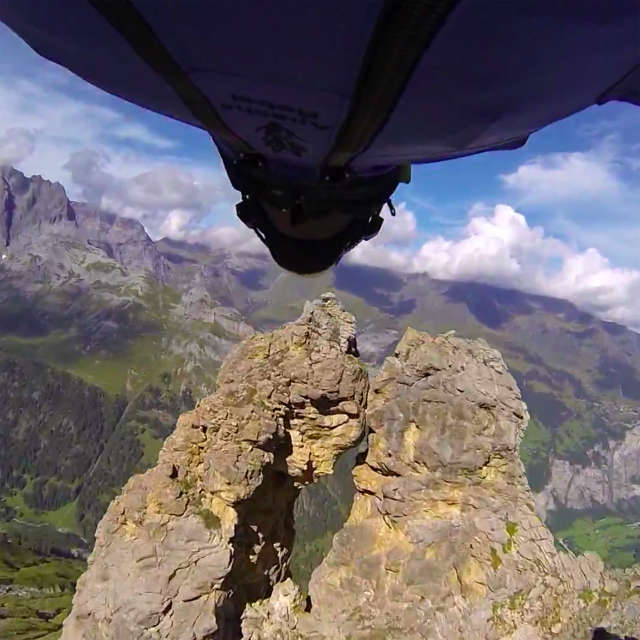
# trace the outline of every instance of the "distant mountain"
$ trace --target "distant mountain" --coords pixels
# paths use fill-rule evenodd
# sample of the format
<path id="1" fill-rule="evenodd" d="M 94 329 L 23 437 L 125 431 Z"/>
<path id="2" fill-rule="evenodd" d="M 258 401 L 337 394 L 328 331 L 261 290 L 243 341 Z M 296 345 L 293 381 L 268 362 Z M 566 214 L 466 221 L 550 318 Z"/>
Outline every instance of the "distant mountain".
<path id="1" fill-rule="evenodd" d="M 62 186 L 3 166 L 0 170 L 0 249 L 6 257 L 0 261 L 0 351 L 4 377 L 36 395 L 46 379 L 60 381 L 60 396 L 47 409 L 52 424 L 42 419 L 17 422 L 0 415 L 0 433 L 7 434 L 7 457 L 28 451 L 28 462 L 10 467 L 10 477 L 1 488 L 4 519 L 45 521 L 90 538 L 98 518 L 130 474 L 152 465 L 163 438 L 172 430 L 176 416 L 214 388 L 217 367 L 235 343 L 255 330 L 269 330 L 298 316 L 304 301 L 332 288 L 359 323 L 359 351 L 370 369 L 376 369 L 408 325 L 434 333 L 454 330 L 463 337 L 484 338 L 503 353 L 533 416 L 521 451 L 532 488 L 539 493 L 539 506 L 566 542 L 579 548 L 589 545 L 604 521 L 609 528 L 601 552 L 607 561 L 629 564 L 632 552 L 627 523 L 640 519 L 640 444 L 636 435 L 640 421 L 640 336 L 620 325 L 601 321 L 564 301 L 475 283 L 438 281 L 423 274 L 403 274 L 345 262 L 333 271 L 309 279 L 282 272 L 264 255 L 234 254 L 166 238 L 154 243 L 138 221 L 123 218 L 88 204 L 69 201 Z M 86 420 L 91 447 L 78 444 L 76 474 L 65 476 L 50 458 L 60 457 L 65 442 L 54 420 L 77 393 L 96 398 Z M 302 498 L 308 513 L 346 512 L 348 464 L 342 476 L 321 490 L 322 510 Z M 50 443 L 36 454 L 24 446 L 24 441 Z M 299 528 L 317 535 L 317 523 L 307 522 Z"/>
<path id="2" fill-rule="evenodd" d="M 5 408 L 0 424 L 4 446 L 0 455 L 0 511 L 5 517 L 48 522 L 91 538 L 97 521 L 113 496 L 134 471 L 144 469 L 154 461 L 161 442 L 172 429 L 177 415 L 214 388 L 216 372 L 222 358 L 239 339 L 253 331 L 237 311 L 217 300 L 202 264 L 177 265 L 151 240 L 139 222 L 117 216 L 82 203 L 69 202 L 62 187 L 37 177 L 27 178 L 13 168 L 0 168 L 0 210 L 2 258 L 0 267 L 0 393 Z"/>

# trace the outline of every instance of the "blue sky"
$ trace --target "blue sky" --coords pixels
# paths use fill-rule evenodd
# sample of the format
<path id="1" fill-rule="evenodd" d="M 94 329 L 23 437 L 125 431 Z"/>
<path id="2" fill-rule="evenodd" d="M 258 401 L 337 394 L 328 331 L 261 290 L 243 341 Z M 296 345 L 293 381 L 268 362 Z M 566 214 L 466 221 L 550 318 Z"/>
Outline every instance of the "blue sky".
<path id="1" fill-rule="evenodd" d="M 533 135 L 523 149 L 488 153 L 457 160 L 414 167 L 411 185 L 399 187 L 394 200 L 400 205 L 398 218 L 387 222 L 377 240 L 360 246 L 349 259 L 409 271 L 426 271 L 435 277 L 472 279 L 570 299 L 583 308 L 635 328 L 640 328 L 640 223 L 640 108 L 616 102 L 576 114 Z M 229 185 L 211 141 L 204 132 L 128 104 L 93 87 L 58 66 L 40 57 L 6 28 L 0 24 L 0 106 L 0 163 L 10 163 L 29 175 L 39 174 L 62 183 L 72 198 L 92 200 L 120 214 L 140 219 L 154 238 L 164 235 L 259 251 L 259 244 L 236 223 L 232 207 L 238 198 Z"/>

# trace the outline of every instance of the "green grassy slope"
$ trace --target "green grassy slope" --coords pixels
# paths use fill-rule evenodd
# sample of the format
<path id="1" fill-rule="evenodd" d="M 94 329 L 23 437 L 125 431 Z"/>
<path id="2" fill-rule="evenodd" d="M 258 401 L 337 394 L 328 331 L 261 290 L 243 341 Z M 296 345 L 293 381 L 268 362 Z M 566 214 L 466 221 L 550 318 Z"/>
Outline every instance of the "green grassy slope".
<path id="1" fill-rule="evenodd" d="M 82 560 L 44 555 L 24 545 L 18 545 L 10 541 L 0 532 L 0 638 L 8 640 L 53 640 L 59 637 L 63 621 L 70 609 L 75 583 L 86 566 Z"/>
<path id="2" fill-rule="evenodd" d="M 576 553 L 582 553 L 586 551 L 592 551 L 600 555 L 607 565 L 619 568 L 626 568 L 640 562 L 640 530 L 635 522 L 611 513 L 607 515 L 603 514 L 599 516 L 576 513 L 555 514 L 554 526 L 556 538 Z"/>

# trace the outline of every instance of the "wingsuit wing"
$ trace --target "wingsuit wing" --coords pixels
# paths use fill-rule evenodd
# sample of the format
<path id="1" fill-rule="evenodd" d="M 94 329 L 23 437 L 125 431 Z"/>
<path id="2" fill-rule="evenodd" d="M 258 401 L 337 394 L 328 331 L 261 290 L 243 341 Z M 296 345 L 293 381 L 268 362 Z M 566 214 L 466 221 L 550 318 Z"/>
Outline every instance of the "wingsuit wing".
<path id="1" fill-rule="evenodd" d="M 616 99 L 640 104 L 640 2 L 636 0 L 607 1 L 603 0 L 460 0 L 421 58 L 388 119 L 366 150 L 353 162 L 356 168 L 392 162 L 440 160 L 490 149 L 520 146 L 532 132 L 594 104 Z"/>
<path id="2" fill-rule="evenodd" d="M 407 162 L 427 162 L 522 144 L 531 132 L 593 104 L 618 99 L 640 104 L 640 0 L 322 0 L 279 0 L 276 4 L 249 0 L 186 1 L 154 0 L 19 0 L 0 0 L 0 19 L 42 55 L 66 67 L 94 85 L 141 106 L 210 131 L 223 154 L 254 150 L 277 162 L 308 168 L 344 162 L 361 172 Z"/>
<path id="3" fill-rule="evenodd" d="M 0 18 L 38 53 L 66 67 L 95 86 L 141 106 L 196 126 L 206 128 L 169 80 L 159 72 L 113 23 L 119 11 L 125 24 L 135 12 L 161 44 L 185 82 L 195 86 L 228 127 L 251 146 L 268 156 L 283 157 L 294 164 L 318 166 L 329 150 L 336 131 L 346 113 L 369 37 L 382 6 L 382 0 L 355 1 L 333 0 L 279 0 L 275 3 L 248 0 L 189 0 L 181 3 L 169 0 L 107 0 L 103 2 L 68 0 L 59 3 L 48 0 L 0 0 Z M 153 46 L 137 38 L 133 44 L 149 51 Z M 150 52 L 157 63 L 158 51 Z M 216 141 L 226 146 L 215 133 Z"/>

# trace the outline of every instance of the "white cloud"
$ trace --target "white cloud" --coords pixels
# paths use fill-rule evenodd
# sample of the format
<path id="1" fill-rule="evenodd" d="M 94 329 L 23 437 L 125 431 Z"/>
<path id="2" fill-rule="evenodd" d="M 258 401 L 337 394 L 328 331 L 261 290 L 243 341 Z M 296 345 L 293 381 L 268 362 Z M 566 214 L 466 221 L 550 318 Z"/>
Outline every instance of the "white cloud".
<path id="1" fill-rule="evenodd" d="M 383 216 L 385 220 L 381 230 L 377 236 L 369 241 L 362 242 L 348 255 L 348 261 L 374 266 L 406 271 L 410 260 L 410 252 L 408 248 L 414 244 L 418 237 L 418 227 L 416 218 L 414 213 L 408 209 L 405 202 L 401 202 L 396 208 L 396 217 L 390 217 L 388 210 Z"/>
<path id="2" fill-rule="evenodd" d="M 165 208 L 184 207 L 190 209 L 207 209 L 215 198 L 215 187 L 211 185 L 204 185 L 198 182 L 194 176 L 178 167 L 161 166 L 137 175 L 124 182 L 123 197 L 131 204 L 147 208 Z"/>
<path id="3" fill-rule="evenodd" d="M 187 241 L 205 244 L 214 249 L 227 249 L 233 253 L 246 252 L 257 254 L 266 254 L 268 251 L 264 244 L 260 241 L 254 232 L 246 227 L 237 225 L 225 225 L 198 229 L 193 229 L 185 231 L 179 239 L 183 239 Z"/>
<path id="4" fill-rule="evenodd" d="M 425 272 L 436 279 L 475 281 L 568 300 L 603 319 L 617 322 L 640 331 L 640 270 L 616 267 L 595 248 L 580 250 L 549 234 L 540 226 L 530 226 L 524 216 L 509 205 L 501 204 L 491 208 L 479 202 L 470 209 L 468 222 L 455 238 L 438 236 L 420 244 L 411 242 L 411 237 L 417 239 L 414 215 L 402 205 L 402 216 L 385 221 L 386 234 L 381 233 L 374 241 L 362 243 L 347 257 L 346 261 L 410 272 Z M 396 230 L 390 229 L 396 221 L 400 224 Z"/>
<path id="5" fill-rule="evenodd" d="M 262 253 L 266 251 L 254 233 L 236 223 L 232 207 L 237 198 L 220 168 L 212 148 L 211 162 L 196 162 L 178 154 L 180 144 L 162 134 L 152 118 L 134 116 L 132 108 L 120 109 L 117 102 L 55 65 L 43 61 L 0 25 L 0 38 L 7 38 L 8 54 L 0 59 L 0 103 L 3 112 L 0 133 L 0 162 L 10 163 L 29 175 L 37 173 L 64 184 L 72 198 L 90 200 L 123 215 L 140 219 L 154 239 L 164 235 L 223 248 Z M 402 202 L 394 219 L 388 215 L 379 236 L 359 246 L 345 259 L 409 272 L 426 271 L 436 278 L 475 280 L 568 299 L 600 316 L 640 329 L 640 271 L 615 267 L 602 253 L 605 240 L 612 237 L 612 219 L 617 218 L 619 245 L 637 246 L 636 208 L 640 192 L 630 179 L 632 171 L 637 184 L 638 163 L 637 150 L 619 143 L 610 136 L 590 150 L 541 155 L 500 177 L 513 202 L 529 205 L 553 205 L 553 215 L 561 217 L 567 212 L 557 210 L 558 204 L 579 204 L 579 220 L 566 220 L 567 234 L 577 238 L 583 225 L 582 246 L 600 246 L 580 251 L 537 227 L 531 227 L 524 216 L 505 204 L 494 208 L 478 204 L 469 213 L 469 221 L 458 237 L 435 237 L 423 243 L 414 213 Z M 433 219 L 439 214 L 430 200 L 420 205 Z M 602 240 L 594 236 L 594 220 L 602 220 Z M 613 240 L 605 252 L 616 256 Z M 585 213 L 593 202 L 590 225 Z M 598 137 L 610 129 L 591 132 Z M 561 227 L 553 220 L 555 232 Z"/>
<path id="6" fill-rule="evenodd" d="M 158 225 L 158 235 L 161 237 L 169 237 L 175 239 L 183 239 L 188 232 L 188 227 L 193 218 L 193 212 L 182 209 L 175 209 L 170 211 L 160 225 Z"/>
<path id="7" fill-rule="evenodd" d="M 155 135 L 139 123 L 129 124 L 124 117 L 113 110 L 66 95 L 55 88 L 38 87 L 29 81 L 20 82 L 16 92 L 10 91 L 7 83 L 0 76 L 0 102 L 3 106 L 3 123 L 13 125 L 5 131 L 0 130 L 0 164 L 11 164 L 28 175 L 41 174 L 64 185 L 71 199 L 89 201 L 119 214 L 140 219 L 153 237 L 175 227 L 177 212 L 189 212 L 190 223 L 196 224 L 210 213 L 216 205 L 227 205 L 231 213 L 235 195 L 212 148 L 210 163 L 197 164 L 184 159 L 110 144 L 108 138 L 123 135 L 153 140 Z M 157 146 L 165 150 L 169 145 L 157 137 Z"/>
<path id="8" fill-rule="evenodd" d="M 0 24 L 0 46 L 9 53 L 0 62 L 0 103 L 2 107 L 2 119 L 0 123 L 0 162 L 11 164 L 28 175 L 39 174 L 63 184 L 72 199 L 85 200 L 142 220 L 152 234 L 175 227 L 178 212 L 189 212 L 190 224 L 195 225 L 218 207 L 230 206 L 235 196 L 221 168 L 219 159 L 207 134 L 173 121 L 129 105 L 93 87 L 62 68 L 39 57 Z M 210 160 L 193 161 L 194 153 L 179 156 L 188 129 L 187 139 L 202 145 L 199 150 L 211 148 Z M 159 132 L 170 131 L 169 136 Z"/>
<path id="9" fill-rule="evenodd" d="M 411 259 L 408 252 L 383 245 L 376 244 L 370 241 L 361 243 L 344 258 L 344 262 L 349 262 L 369 265 L 370 266 L 402 271 L 407 271 Z"/>
<path id="10" fill-rule="evenodd" d="M 228 224 L 235 218 L 233 205 L 238 199 L 221 167 L 219 159 L 206 134 L 202 134 L 211 150 L 210 161 L 197 162 L 187 157 L 174 155 L 177 142 L 157 133 L 130 113 L 130 108 L 120 111 L 114 98 L 104 98 L 103 94 L 55 65 L 40 61 L 44 66 L 25 58 L 28 69 L 34 70 L 33 79 L 15 68 L 0 65 L 0 103 L 2 107 L 2 121 L 0 125 L 0 163 L 11 164 L 28 175 L 39 174 L 63 184 L 70 198 L 90 202 L 123 216 L 139 219 L 153 238 L 165 236 L 209 243 L 213 246 L 255 246 L 256 236 Z M 222 227 L 218 230 L 202 228 L 211 219 Z M 187 126 L 173 123 L 173 127 Z"/>
<path id="11" fill-rule="evenodd" d="M 416 239 L 418 225 L 415 215 L 412 211 L 408 209 L 405 202 L 401 202 L 396 208 L 396 217 L 386 216 L 386 220 L 380 232 L 373 242 L 383 244 L 407 245 L 413 243 Z"/>
<path id="12" fill-rule="evenodd" d="M 457 240 L 448 240 L 440 237 L 423 244 L 414 257 L 409 268 L 413 271 L 427 271 L 435 277 L 447 279 L 477 279 L 498 284 L 512 283 L 521 278 L 525 279 L 533 272 L 540 268 L 540 259 L 545 260 L 564 251 L 564 245 L 556 239 L 546 237 L 542 229 L 529 227 L 524 216 L 506 205 L 497 205 L 490 217 L 483 215 L 473 215 L 464 230 L 463 237 Z"/>
<path id="13" fill-rule="evenodd" d="M 163 235 L 181 236 L 200 226 L 207 216 L 218 215 L 218 224 L 225 224 L 231 219 L 236 196 L 222 170 L 219 159 L 207 134 L 188 127 L 123 103 L 86 83 L 64 69 L 41 58 L 0 25 L 0 46 L 11 54 L 0 61 L 0 103 L 2 107 L 2 119 L 0 123 L 0 163 L 11 164 L 28 175 L 38 174 L 63 184 L 70 198 L 88 201 L 119 214 L 141 220 L 153 238 Z M 179 156 L 188 129 L 187 139 L 202 143 L 201 149 L 211 149 L 210 160 L 193 161 L 194 153 Z M 172 131 L 171 138 L 158 131 Z"/>
<path id="14" fill-rule="evenodd" d="M 541 288 L 544 293 L 571 300 L 578 306 L 604 318 L 616 321 L 640 331 L 640 271 L 635 269 L 625 269 L 612 266 L 609 260 L 600 254 L 596 249 L 591 248 L 581 253 L 567 255 L 559 272 L 553 275 L 547 284 Z"/>
<path id="15" fill-rule="evenodd" d="M 230 191 L 221 175 L 214 172 L 210 175 L 199 178 L 191 172 L 176 166 L 161 165 L 140 173 L 121 177 L 113 172 L 111 159 L 105 151 L 83 150 L 71 154 L 64 167 L 69 172 L 74 183 L 79 189 L 82 198 L 116 214 L 138 219 L 143 222 L 152 239 L 168 235 L 175 238 L 184 238 L 202 219 L 208 215 L 216 204 L 223 203 L 232 196 Z"/>
<path id="16" fill-rule="evenodd" d="M 614 153 L 605 144 L 597 149 L 590 151 L 552 153 L 536 157 L 520 166 L 513 172 L 500 176 L 504 186 L 517 196 L 521 203 L 554 204 L 569 201 L 581 201 L 617 197 L 624 191 L 624 185 L 617 174 Z"/>
<path id="17" fill-rule="evenodd" d="M 477 281 L 565 299 L 604 319 L 615 321 L 640 331 L 640 270 L 614 267 L 607 258 L 593 248 L 582 251 L 577 250 L 557 238 L 547 235 L 542 227 L 530 227 L 524 216 L 507 205 L 497 205 L 490 216 L 481 215 L 472 217 L 458 238 L 453 240 L 438 237 L 425 243 L 405 263 L 407 271 L 426 272 L 434 278 Z"/>
<path id="18" fill-rule="evenodd" d="M 14 165 L 19 163 L 31 154 L 35 147 L 35 137 L 33 133 L 26 129 L 19 127 L 14 127 L 5 131 L 4 135 L 0 135 L 0 165 Z"/>
<path id="19" fill-rule="evenodd" d="M 84 150 L 71 153 L 67 161 L 62 167 L 69 172 L 72 181 L 79 190 L 81 198 L 89 202 L 99 204 L 104 194 L 112 189 L 116 180 L 115 176 L 106 170 L 110 161 L 109 157 L 105 151 L 93 149 L 84 149 Z"/>
<path id="20" fill-rule="evenodd" d="M 623 122 L 600 121 L 588 135 L 594 145 L 587 151 L 544 154 L 526 162 L 510 173 L 502 174 L 500 178 L 505 189 L 504 198 L 521 208 L 525 208 L 539 220 L 544 219 L 546 228 L 563 237 L 569 238 L 579 246 L 596 248 L 603 254 L 615 257 L 616 263 L 634 267 L 638 264 L 636 247 L 640 238 L 637 204 L 640 199 L 640 144 L 637 131 L 638 113 L 636 107 L 631 120 L 627 112 Z"/>
<path id="21" fill-rule="evenodd" d="M 127 142 L 136 142 L 140 143 L 163 150 L 175 148 L 177 145 L 176 141 L 157 134 L 139 123 L 130 121 L 125 121 L 110 130 L 110 135 L 115 138 Z"/>

